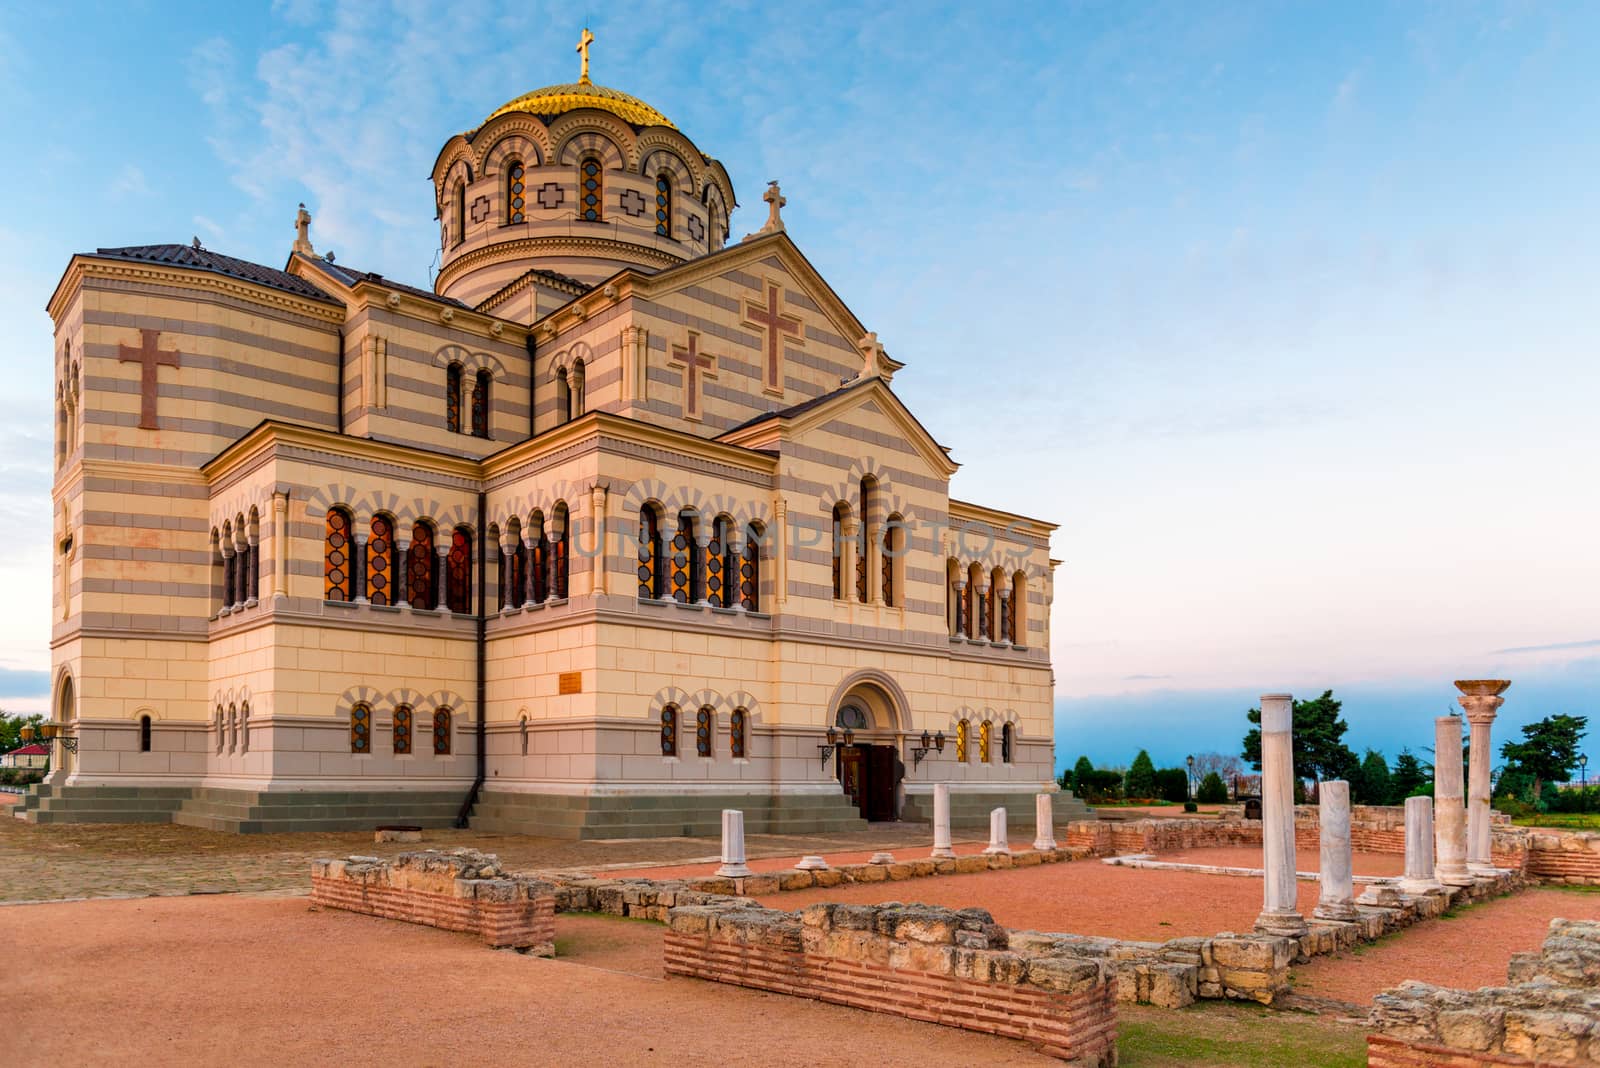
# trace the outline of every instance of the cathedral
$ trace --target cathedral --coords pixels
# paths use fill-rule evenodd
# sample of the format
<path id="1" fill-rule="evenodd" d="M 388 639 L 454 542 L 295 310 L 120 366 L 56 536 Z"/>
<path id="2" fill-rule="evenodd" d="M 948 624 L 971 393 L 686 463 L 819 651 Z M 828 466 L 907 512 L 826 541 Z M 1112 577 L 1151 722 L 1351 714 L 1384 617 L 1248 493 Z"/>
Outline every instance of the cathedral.
<path id="1" fill-rule="evenodd" d="M 726 170 L 649 103 L 590 81 L 587 30 L 578 81 L 520 95 L 441 147 L 431 175 L 442 259 L 430 290 L 405 284 L 317 252 L 304 205 L 283 266 L 256 264 L 193 244 L 110 247 L 72 257 L 47 306 L 55 327 L 51 776 L 25 800 L 29 821 L 172 822 L 243 832 L 417 824 L 601 839 L 711 833 L 723 808 L 742 809 L 751 832 L 828 832 L 929 815 L 934 783 L 951 783 L 953 819 L 970 825 L 1053 786 L 1050 523 L 950 497 L 956 463 L 891 388 L 901 367 L 787 235 L 777 182 L 764 191 L 760 228 L 734 238 L 735 191 Z"/>

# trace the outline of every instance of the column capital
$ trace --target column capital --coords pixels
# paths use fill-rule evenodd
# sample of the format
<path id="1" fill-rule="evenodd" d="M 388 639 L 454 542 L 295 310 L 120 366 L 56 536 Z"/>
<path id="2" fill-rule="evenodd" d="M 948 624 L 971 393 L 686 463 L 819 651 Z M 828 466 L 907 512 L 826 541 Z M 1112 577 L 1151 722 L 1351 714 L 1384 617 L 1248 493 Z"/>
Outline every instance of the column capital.
<path id="1" fill-rule="evenodd" d="M 1489 724 L 1494 721 L 1497 711 L 1504 703 L 1504 698 L 1491 695 L 1464 695 L 1458 698 L 1458 702 L 1464 710 L 1468 721 L 1473 724 Z"/>

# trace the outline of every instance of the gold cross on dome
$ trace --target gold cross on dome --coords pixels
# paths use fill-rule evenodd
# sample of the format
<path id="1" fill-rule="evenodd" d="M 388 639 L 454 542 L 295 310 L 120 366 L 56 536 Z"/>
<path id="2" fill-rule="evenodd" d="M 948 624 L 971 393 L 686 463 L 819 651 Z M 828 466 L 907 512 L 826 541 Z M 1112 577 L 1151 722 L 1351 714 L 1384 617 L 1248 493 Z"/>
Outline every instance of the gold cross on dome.
<path id="1" fill-rule="evenodd" d="M 581 55 L 581 66 L 580 83 L 590 82 L 589 71 L 589 47 L 596 39 L 586 26 L 582 32 L 579 42 L 575 50 Z"/>

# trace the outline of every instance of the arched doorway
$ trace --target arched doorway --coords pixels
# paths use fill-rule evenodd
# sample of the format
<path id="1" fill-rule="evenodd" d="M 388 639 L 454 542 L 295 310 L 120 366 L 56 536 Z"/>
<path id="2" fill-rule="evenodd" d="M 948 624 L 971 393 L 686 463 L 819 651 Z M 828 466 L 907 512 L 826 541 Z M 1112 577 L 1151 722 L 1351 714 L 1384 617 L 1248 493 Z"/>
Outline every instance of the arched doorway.
<path id="1" fill-rule="evenodd" d="M 899 746 L 901 717 L 897 688 L 883 680 L 864 678 L 844 687 L 842 695 L 835 700 L 832 722 L 840 739 L 836 754 L 836 775 L 844 790 L 863 818 L 874 822 L 898 820 L 900 808 L 900 785 L 905 773 Z"/>
<path id="2" fill-rule="evenodd" d="M 76 709 L 74 684 L 71 674 L 63 671 L 60 679 L 56 704 L 52 718 L 59 724 L 58 737 L 64 737 L 70 727 L 75 731 Z M 59 767 L 53 764 L 47 782 L 61 782 L 75 770 L 75 754 L 64 744 L 52 744 L 52 761 L 59 757 Z"/>

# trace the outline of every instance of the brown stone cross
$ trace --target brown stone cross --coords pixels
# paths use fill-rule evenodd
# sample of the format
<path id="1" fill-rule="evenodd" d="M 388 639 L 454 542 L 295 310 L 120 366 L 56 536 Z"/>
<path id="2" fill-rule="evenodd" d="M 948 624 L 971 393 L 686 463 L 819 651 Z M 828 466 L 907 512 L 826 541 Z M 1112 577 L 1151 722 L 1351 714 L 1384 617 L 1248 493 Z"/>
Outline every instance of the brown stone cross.
<path id="1" fill-rule="evenodd" d="M 780 314 L 781 290 L 779 285 L 770 282 L 766 285 L 767 301 L 765 306 L 745 301 L 745 324 L 765 329 L 766 373 L 764 387 L 769 392 L 783 393 L 781 363 L 783 341 L 779 334 L 791 336 L 795 345 L 804 344 L 800 318 Z"/>
<path id="2" fill-rule="evenodd" d="M 176 368 L 180 366 L 180 353 L 175 350 L 159 350 L 157 346 L 160 334 L 160 330 L 141 328 L 142 345 L 138 349 L 123 343 L 119 343 L 119 362 L 133 362 L 141 364 L 141 409 L 139 425 L 141 429 L 159 429 L 157 418 L 157 366 L 168 366 Z"/>
<path id="3" fill-rule="evenodd" d="M 717 378 L 716 356 L 698 351 L 698 332 L 689 331 L 687 346 L 672 345 L 670 361 L 684 366 L 685 418 L 696 419 L 701 418 L 700 391 L 700 378 Z"/>

